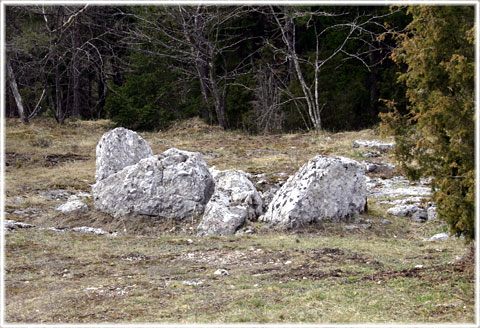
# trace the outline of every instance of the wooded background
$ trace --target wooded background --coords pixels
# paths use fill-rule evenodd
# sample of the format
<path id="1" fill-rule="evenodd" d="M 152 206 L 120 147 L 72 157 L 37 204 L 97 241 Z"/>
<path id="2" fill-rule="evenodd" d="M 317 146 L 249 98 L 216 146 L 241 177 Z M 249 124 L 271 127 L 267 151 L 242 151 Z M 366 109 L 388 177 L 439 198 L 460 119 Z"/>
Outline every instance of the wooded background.
<path id="1" fill-rule="evenodd" d="M 386 110 L 380 99 L 394 99 L 398 103 L 404 103 L 405 88 L 396 82 L 396 74 L 401 69 L 389 58 L 395 43 L 393 32 L 402 31 L 411 19 L 404 8 L 364 6 L 163 6 L 98 6 L 92 4 L 81 6 L 6 6 L 6 49 L 10 80 L 18 86 L 8 88 L 6 114 L 9 118 L 20 114 L 18 108 L 21 101 L 25 120 L 40 115 L 53 117 L 60 123 L 70 116 L 84 119 L 111 118 L 120 125 L 139 130 L 164 128 L 173 120 L 197 116 L 212 124 L 217 124 L 226 129 L 244 129 L 251 133 L 272 133 L 313 129 L 334 131 L 365 128 L 379 122 L 378 113 Z"/>

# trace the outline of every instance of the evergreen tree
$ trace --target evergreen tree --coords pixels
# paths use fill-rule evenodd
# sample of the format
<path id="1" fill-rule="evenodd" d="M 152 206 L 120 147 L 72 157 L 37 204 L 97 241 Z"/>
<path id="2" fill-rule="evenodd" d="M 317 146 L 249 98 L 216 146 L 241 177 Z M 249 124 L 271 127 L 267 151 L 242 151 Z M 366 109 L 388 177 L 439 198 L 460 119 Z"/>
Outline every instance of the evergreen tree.
<path id="1" fill-rule="evenodd" d="M 397 142 L 396 155 L 404 170 L 410 178 L 432 177 L 433 197 L 437 204 L 439 216 L 446 220 L 455 235 L 465 235 L 468 240 L 474 239 L 475 193 L 474 126 L 475 105 L 474 68 L 475 55 L 474 48 L 474 6 L 411 6 L 407 11 L 413 18 L 405 33 L 398 35 L 399 44 L 393 55 L 394 61 L 407 65 L 407 70 L 399 78 L 407 87 L 406 95 L 409 102 L 408 113 L 402 113 L 395 109 L 383 116 L 385 132 L 394 134 Z"/>

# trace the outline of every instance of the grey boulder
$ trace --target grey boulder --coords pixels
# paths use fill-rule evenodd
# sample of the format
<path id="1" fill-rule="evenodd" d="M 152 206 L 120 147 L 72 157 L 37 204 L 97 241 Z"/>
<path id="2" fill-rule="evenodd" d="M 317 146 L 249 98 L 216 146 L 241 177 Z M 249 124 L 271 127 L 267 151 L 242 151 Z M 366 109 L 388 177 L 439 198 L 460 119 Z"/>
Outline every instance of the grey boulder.
<path id="1" fill-rule="evenodd" d="M 252 220 L 256 219 L 262 212 L 263 203 L 259 193 L 243 171 L 235 170 L 220 171 L 214 170 L 215 191 L 206 206 L 204 216 L 197 229 L 198 236 L 213 235 L 231 235 L 235 233 L 239 227 L 241 227 L 247 219 Z"/>
<path id="2" fill-rule="evenodd" d="M 205 162 L 199 153 L 184 151 L 172 148 L 159 155 L 153 156 L 140 160 L 137 164 L 125 167 L 120 171 L 111 175 L 92 186 L 95 208 L 117 217 L 130 214 L 137 215 L 146 215 L 161 219 L 183 220 L 203 213 L 205 205 L 213 194 L 214 182 Z"/>
<path id="3" fill-rule="evenodd" d="M 319 155 L 308 162 L 280 188 L 269 205 L 266 214 L 259 219 L 268 222 L 272 225 L 280 225 L 288 228 L 300 226 L 308 223 L 329 220 L 345 220 L 356 216 L 365 209 L 367 195 L 364 166 L 358 162 L 344 157 L 332 157 Z"/>
<path id="4" fill-rule="evenodd" d="M 135 132 L 124 128 L 115 128 L 102 136 L 96 147 L 96 171 L 95 175 L 96 181 L 102 180 L 128 166 L 136 164 L 142 159 L 153 156 L 152 150 L 146 141 Z"/>

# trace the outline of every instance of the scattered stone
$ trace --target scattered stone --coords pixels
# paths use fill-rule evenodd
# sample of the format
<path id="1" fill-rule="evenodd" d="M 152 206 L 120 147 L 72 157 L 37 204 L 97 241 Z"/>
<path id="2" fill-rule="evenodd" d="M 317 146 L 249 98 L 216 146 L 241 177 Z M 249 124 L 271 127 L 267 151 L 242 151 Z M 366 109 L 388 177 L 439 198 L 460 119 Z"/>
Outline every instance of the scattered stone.
<path id="1" fill-rule="evenodd" d="M 71 200 L 73 201 L 68 201 L 68 202 L 57 207 L 56 210 L 61 212 L 65 214 L 70 214 L 86 212 L 88 211 L 88 206 L 82 202 L 78 200 Z"/>
<path id="2" fill-rule="evenodd" d="M 214 272 L 215 275 L 228 276 L 229 274 L 227 270 L 223 269 L 219 269 Z"/>
<path id="3" fill-rule="evenodd" d="M 280 188 L 269 205 L 266 214 L 260 219 L 274 225 L 282 225 L 288 227 L 294 227 L 313 222 L 318 222 L 326 220 L 341 220 L 353 217 L 364 211 L 366 203 L 366 191 L 364 167 L 356 161 L 343 157 L 332 157 L 319 155 L 308 162 Z"/>
<path id="4" fill-rule="evenodd" d="M 386 200 L 377 202 L 380 204 L 397 205 L 409 205 L 422 203 L 425 198 L 423 197 L 418 197 L 412 196 L 414 197 L 410 197 L 392 200 Z"/>
<path id="5" fill-rule="evenodd" d="M 392 224 L 392 221 L 387 219 L 382 219 L 379 221 L 383 224 L 388 224 L 386 225 L 391 224 Z"/>
<path id="6" fill-rule="evenodd" d="M 77 232 L 92 234 L 97 235 L 107 235 L 116 236 L 119 234 L 115 233 L 110 233 L 99 228 L 88 227 L 86 226 L 83 226 L 79 227 L 75 227 L 70 230 Z"/>
<path id="7" fill-rule="evenodd" d="M 34 228 L 36 226 L 29 224 L 12 220 L 4 220 L 4 227 L 6 231 L 11 231 L 15 230 L 20 229 Z"/>
<path id="8" fill-rule="evenodd" d="M 69 196 L 67 200 L 68 201 L 78 200 L 82 198 L 90 198 L 92 194 L 85 192 L 82 191 L 74 195 Z"/>
<path id="9" fill-rule="evenodd" d="M 379 141 L 357 140 L 356 139 L 353 143 L 353 148 L 357 148 L 361 147 L 370 148 L 378 150 L 382 152 L 393 149 L 395 145 L 394 143 L 383 143 Z"/>
<path id="10" fill-rule="evenodd" d="M 414 268 L 420 269 L 423 268 L 423 265 L 416 265 Z"/>
<path id="11" fill-rule="evenodd" d="M 38 193 L 45 197 L 48 200 L 66 200 L 70 197 L 70 193 L 67 191 L 63 189 L 58 189 L 56 190 L 42 190 L 38 191 Z"/>
<path id="12" fill-rule="evenodd" d="M 450 238 L 449 234 L 445 233 L 440 233 L 426 239 L 423 241 L 432 242 L 440 240 L 445 240 Z"/>
<path id="13" fill-rule="evenodd" d="M 377 173 L 377 174 L 381 173 L 385 174 L 389 174 L 393 173 L 396 169 L 396 166 L 388 163 L 377 163 L 364 161 L 364 162 L 366 173 Z"/>
<path id="14" fill-rule="evenodd" d="M 348 230 L 366 229 L 367 229 L 371 228 L 371 224 L 367 223 L 368 224 L 349 225 L 344 226 L 345 229 Z"/>
<path id="15" fill-rule="evenodd" d="M 117 217 L 129 214 L 151 216 L 155 218 L 179 220 L 189 219 L 204 212 L 205 205 L 212 195 L 214 188 L 214 182 L 205 162 L 199 153 L 184 151 L 172 148 L 159 155 L 152 156 L 144 159 L 134 165 L 128 166 L 118 172 L 111 175 L 92 186 L 95 208 Z"/>
<path id="16" fill-rule="evenodd" d="M 239 227 L 243 225 L 246 220 L 255 220 L 262 212 L 263 203 L 261 198 L 256 189 L 243 171 L 228 170 L 216 173 L 214 178 L 215 184 L 215 191 L 206 206 L 204 216 L 197 229 L 198 236 L 213 235 L 231 235 L 235 233 Z"/>
<path id="17" fill-rule="evenodd" d="M 142 159 L 152 156 L 153 152 L 147 142 L 135 132 L 124 128 L 116 128 L 104 134 L 97 145 L 96 150 L 96 169 L 95 178 L 97 182 L 104 179 L 128 166 L 136 164 Z"/>
<path id="18" fill-rule="evenodd" d="M 187 243 L 189 244 L 193 244 L 195 242 L 191 239 L 187 239 Z"/>
<path id="19" fill-rule="evenodd" d="M 77 154 L 68 153 L 66 154 L 48 154 L 44 156 L 45 164 L 45 166 L 50 167 L 51 167 L 64 163 L 79 161 L 85 161 L 91 159 L 87 156 L 85 156 Z"/>
<path id="20" fill-rule="evenodd" d="M 381 156 L 379 153 L 375 152 L 366 152 L 368 153 L 364 153 L 363 156 L 367 158 L 377 158 Z"/>
<path id="21" fill-rule="evenodd" d="M 202 156 L 207 159 L 213 159 L 218 158 L 223 156 L 222 154 L 215 152 L 202 152 Z"/>
<path id="22" fill-rule="evenodd" d="M 411 219 L 415 222 L 424 222 L 428 220 L 428 215 L 427 210 L 426 210 L 422 208 L 418 208 L 412 215 Z"/>
<path id="23" fill-rule="evenodd" d="M 43 230 L 50 231 L 61 232 L 66 230 L 68 229 L 63 228 L 49 227 L 43 228 L 45 227 L 39 227 L 38 230 L 41 231 L 45 231 Z"/>
<path id="24" fill-rule="evenodd" d="M 289 260 L 287 261 L 283 264 L 288 265 L 292 264 L 292 261 Z"/>
<path id="25" fill-rule="evenodd" d="M 439 217 L 438 216 L 436 209 L 436 206 L 430 206 L 427 210 L 427 217 L 429 221 L 431 220 L 435 220 Z"/>
<path id="26" fill-rule="evenodd" d="M 411 183 L 405 176 L 396 176 L 390 179 L 375 178 L 371 178 L 367 176 L 366 181 L 369 198 L 385 198 L 408 197 L 430 197 L 431 193 L 431 189 L 428 185 L 428 181 L 424 180 L 417 181 L 416 183 Z"/>
<path id="27" fill-rule="evenodd" d="M 422 210 L 424 210 L 415 205 L 398 205 L 396 206 L 391 208 L 387 210 L 387 213 L 394 216 L 405 217 L 411 216 L 416 212 Z"/>
<path id="28" fill-rule="evenodd" d="M 203 285 L 204 282 L 200 280 L 201 281 L 194 281 L 184 280 L 186 281 L 182 281 L 182 285 L 183 284 L 187 286 L 196 286 Z"/>

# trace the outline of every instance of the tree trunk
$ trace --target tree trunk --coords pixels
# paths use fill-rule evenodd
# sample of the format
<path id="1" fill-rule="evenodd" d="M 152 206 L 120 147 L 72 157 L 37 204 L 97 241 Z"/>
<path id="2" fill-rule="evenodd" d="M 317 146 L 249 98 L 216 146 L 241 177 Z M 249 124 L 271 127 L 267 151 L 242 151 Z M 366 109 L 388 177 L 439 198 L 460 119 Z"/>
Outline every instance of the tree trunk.
<path id="1" fill-rule="evenodd" d="M 27 124 L 29 123 L 28 118 L 25 113 L 21 96 L 19 92 L 17 84 L 13 70 L 9 61 L 7 59 L 6 63 L 7 67 L 7 71 L 10 87 L 16 103 L 18 111 L 18 113 L 23 122 L 23 123 Z"/>
<path id="2" fill-rule="evenodd" d="M 373 66 L 370 72 L 369 77 L 370 104 L 370 111 L 373 121 L 377 119 L 379 113 L 377 104 L 379 96 L 378 88 L 377 83 L 377 73 L 378 71 L 376 66 Z M 376 52 L 371 52 L 369 56 L 370 64 L 375 64 L 378 60 L 378 56 Z M 372 45 L 370 45 L 370 50 L 372 50 Z"/>
<path id="3" fill-rule="evenodd" d="M 61 82 L 61 78 L 60 74 L 61 74 L 59 67 L 58 58 L 56 58 L 55 69 L 55 100 L 56 102 L 55 111 L 54 115 L 56 120 L 59 124 L 63 124 L 64 122 L 65 116 L 63 102 L 63 95 Z"/>
<path id="4" fill-rule="evenodd" d="M 199 77 L 201 91 L 203 95 L 206 106 L 202 108 L 201 116 L 204 121 L 211 123 L 211 117 L 209 105 L 210 91 L 208 84 L 208 65 L 206 62 L 205 58 L 197 59 L 196 65 Z"/>
<path id="5" fill-rule="evenodd" d="M 80 24 L 78 18 L 74 23 L 72 34 L 72 46 L 73 50 L 72 63 L 71 72 L 72 70 L 73 86 L 73 101 L 72 116 L 76 117 L 80 117 L 82 110 L 81 85 L 81 73 L 80 50 L 81 43 Z"/>
<path id="6" fill-rule="evenodd" d="M 210 82 L 211 90 L 213 94 L 214 98 L 215 109 L 219 125 L 225 130 L 229 129 L 228 128 L 228 123 L 225 110 L 224 98 L 222 93 L 218 86 L 218 82 L 216 77 L 215 68 L 211 62 L 209 66 L 210 74 Z"/>
<path id="7" fill-rule="evenodd" d="M 97 83 L 98 83 L 98 103 L 98 107 L 96 111 L 96 114 L 97 118 L 102 118 L 104 117 L 105 97 L 105 84 L 101 75 L 101 73 L 99 73 L 98 79 Z"/>

